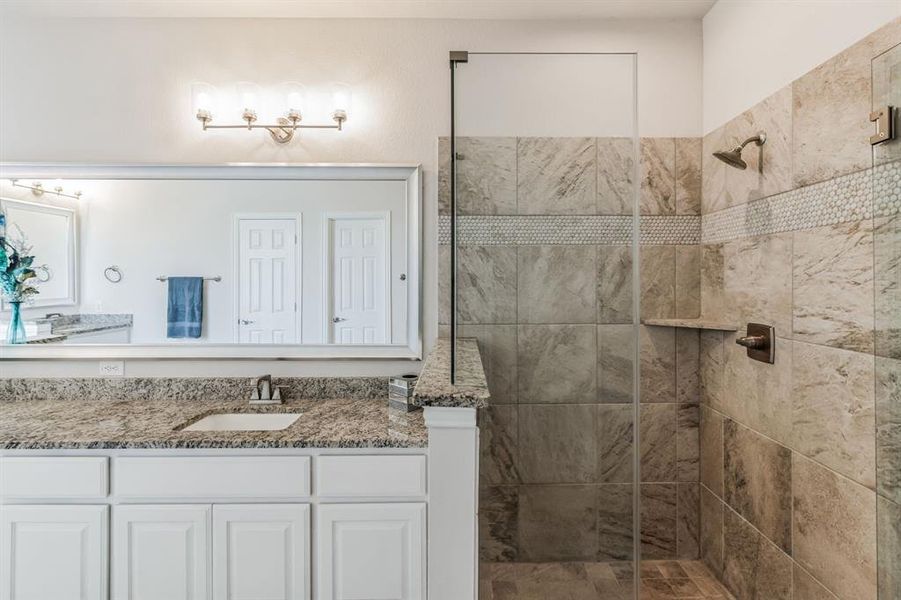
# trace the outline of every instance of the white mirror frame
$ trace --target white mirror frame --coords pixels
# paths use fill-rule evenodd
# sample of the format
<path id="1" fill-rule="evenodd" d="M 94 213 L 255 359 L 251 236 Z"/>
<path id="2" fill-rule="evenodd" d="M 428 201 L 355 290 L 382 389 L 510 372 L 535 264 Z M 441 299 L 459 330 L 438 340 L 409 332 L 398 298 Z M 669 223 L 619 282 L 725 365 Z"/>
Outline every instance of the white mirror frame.
<path id="1" fill-rule="evenodd" d="M 403 164 L 269 163 L 265 164 L 243 163 L 215 165 L 131 165 L 52 163 L 0 163 L 0 179 L 123 180 L 182 180 L 199 179 L 222 180 L 363 180 L 404 182 L 406 187 L 407 233 L 407 342 L 403 344 L 365 345 L 263 345 L 218 344 L 198 345 L 133 344 L 87 345 L 42 344 L 0 345 L 0 357 L 4 360 L 72 359 L 76 360 L 117 359 L 339 360 L 360 359 L 422 360 L 422 272 L 422 177 L 420 164 Z"/>
<path id="2" fill-rule="evenodd" d="M 64 297 L 45 298 L 39 295 L 28 303 L 28 307 L 43 308 L 61 306 L 71 306 L 77 304 L 78 258 L 77 238 L 78 232 L 76 211 L 70 208 L 11 198 L 1 197 L 0 202 L 0 209 L 10 205 L 19 209 L 65 217 L 68 238 L 66 242 L 68 286 Z M 0 309 L 9 311 L 9 304 L 4 300 L 0 299 Z"/>

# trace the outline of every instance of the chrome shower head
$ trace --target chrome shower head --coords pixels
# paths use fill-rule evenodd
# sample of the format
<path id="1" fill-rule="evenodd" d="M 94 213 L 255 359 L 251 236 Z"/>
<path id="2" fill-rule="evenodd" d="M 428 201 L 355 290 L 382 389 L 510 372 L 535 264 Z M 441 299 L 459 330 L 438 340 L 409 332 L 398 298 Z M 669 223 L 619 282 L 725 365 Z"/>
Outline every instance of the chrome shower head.
<path id="1" fill-rule="evenodd" d="M 713 153 L 713 156 L 733 167 L 743 170 L 747 169 L 747 163 L 742 159 L 741 155 L 744 148 L 749 143 L 754 142 L 759 147 L 765 143 L 766 139 L 766 133 L 761 131 L 755 136 L 748 138 L 738 146 L 731 150 L 725 151 L 717 151 Z"/>

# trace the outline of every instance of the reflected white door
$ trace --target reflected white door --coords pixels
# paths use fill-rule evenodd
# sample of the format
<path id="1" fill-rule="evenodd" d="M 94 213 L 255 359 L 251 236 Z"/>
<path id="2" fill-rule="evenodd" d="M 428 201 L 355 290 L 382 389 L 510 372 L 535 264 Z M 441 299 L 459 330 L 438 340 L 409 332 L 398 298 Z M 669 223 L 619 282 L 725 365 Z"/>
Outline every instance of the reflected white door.
<path id="1" fill-rule="evenodd" d="M 295 219 L 242 219 L 239 223 L 239 306 L 238 324 L 239 338 L 240 343 L 289 344 L 297 342 L 296 326 L 297 318 L 296 290 L 297 268 L 297 227 Z"/>
<path id="2" fill-rule="evenodd" d="M 386 218 L 357 218 L 350 216 L 330 218 L 329 225 L 331 300 L 329 317 L 331 328 L 329 342 L 345 344 L 380 344 L 387 343 L 388 320 Z"/>

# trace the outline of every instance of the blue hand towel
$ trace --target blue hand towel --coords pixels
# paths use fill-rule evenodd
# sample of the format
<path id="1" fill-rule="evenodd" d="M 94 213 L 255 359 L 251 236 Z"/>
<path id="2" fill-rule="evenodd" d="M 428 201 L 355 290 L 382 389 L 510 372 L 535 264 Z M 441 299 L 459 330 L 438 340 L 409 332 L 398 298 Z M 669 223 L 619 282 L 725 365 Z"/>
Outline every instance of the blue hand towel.
<path id="1" fill-rule="evenodd" d="M 168 277 L 168 286 L 167 338 L 199 338 L 201 334 L 203 307 L 203 277 Z"/>

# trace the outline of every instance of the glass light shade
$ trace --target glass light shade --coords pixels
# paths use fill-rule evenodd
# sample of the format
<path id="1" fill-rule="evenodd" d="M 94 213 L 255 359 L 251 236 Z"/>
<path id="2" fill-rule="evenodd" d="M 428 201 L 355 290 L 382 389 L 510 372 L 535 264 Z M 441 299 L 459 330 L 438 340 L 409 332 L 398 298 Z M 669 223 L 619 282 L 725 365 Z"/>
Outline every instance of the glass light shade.
<path id="1" fill-rule="evenodd" d="M 248 111 L 255 113 L 259 107 L 260 89 L 257 84 L 250 82 L 241 82 L 236 85 L 236 89 L 239 107 L 242 113 Z"/>
<path id="2" fill-rule="evenodd" d="M 216 91 L 214 87 L 206 83 L 199 82 L 192 85 L 192 99 L 193 111 L 195 115 L 204 114 L 211 116 L 215 111 L 216 107 L 215 105 Z"/>
<path id="3" fill-rule="evenodd" d="M 333 114 L 341 112 L 346 116 L 350 111 L 351 107 L 351 90 L 349 85 L 342 83 L 334 83 L 332 86 L 332 106 Z"/>
<path id="4" fill-rule="evenodd" d="M 307 107 L 307 95 L 305 87 L 301 84 L 297 82 L 286 82 L 281 85 L 282 106 L 284 115 L 289 117 L 296 116 L 299 118 Z"/>

